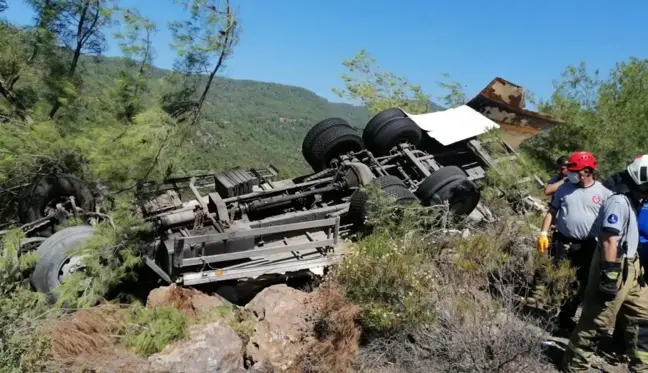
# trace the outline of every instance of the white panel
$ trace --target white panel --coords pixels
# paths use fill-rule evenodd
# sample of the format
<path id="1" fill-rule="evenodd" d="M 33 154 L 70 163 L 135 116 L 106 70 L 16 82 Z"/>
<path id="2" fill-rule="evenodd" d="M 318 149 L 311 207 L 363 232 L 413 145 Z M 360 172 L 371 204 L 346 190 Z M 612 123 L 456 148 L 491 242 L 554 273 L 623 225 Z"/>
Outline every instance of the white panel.
<path id="1" fill-rule="evenodd" d="M 492 129 L 498 129 L 499 125 L 485 116 L 465 104 L 458 107 L 442 111 L 423 114 L 410 114 L 404 111 L 407 116 L 411 119 L 422 129 L 427 132 L 429 136 L 435 139 L 440 143 L 445 146 L 455 143 L 459 141 L 480 135 Z"/>

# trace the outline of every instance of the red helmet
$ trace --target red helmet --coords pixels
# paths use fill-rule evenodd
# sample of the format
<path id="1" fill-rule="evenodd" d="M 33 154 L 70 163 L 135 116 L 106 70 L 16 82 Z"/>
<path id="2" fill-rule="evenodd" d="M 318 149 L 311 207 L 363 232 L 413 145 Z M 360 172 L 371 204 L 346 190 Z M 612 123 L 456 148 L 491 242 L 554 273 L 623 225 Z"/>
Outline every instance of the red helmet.
<path id="1" fill-rule="evenodd" d="M 570 171 L 579 171 L 587 167 L 592 168 L 590 169 L 597 170 L 597 163 L 595 157 L 591 153 L 583 151 L 579 151 L 574 153 L 571 155 L 567 164 L 567 169 Z"/>

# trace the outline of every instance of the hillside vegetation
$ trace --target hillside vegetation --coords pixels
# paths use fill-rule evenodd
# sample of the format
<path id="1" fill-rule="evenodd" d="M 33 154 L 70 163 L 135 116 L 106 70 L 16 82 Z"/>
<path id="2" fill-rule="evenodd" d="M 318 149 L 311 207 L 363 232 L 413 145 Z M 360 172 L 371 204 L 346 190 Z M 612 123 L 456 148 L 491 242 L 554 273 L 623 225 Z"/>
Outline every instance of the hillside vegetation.
<path id="1" fill-rule="evenodd" d="M 199 0 L 173 0 L 178 6 L 178 19 L 169 23 L 177 58 L 172 72 L 153 67 L 155 25 L 135 9 L 121 9 L 117 0 L 27 0 L 37 14 L 33 26 L 21 28 L 4 19 L 0 27 L 0 218 L 6 226 L 16 227 L 16 203 L 24 186 L 38 176 L 52 172 L 68 172 L 79 176 L 95 189 L 104 189 L 115 226 L 99 225 L 97 236 L 81 247 L 92 282 L 89 286 L 80 275 L 62 285 L 60 302 L 52 306 L 29 286 L 29 272 L 38 258 L 34 253 L 18 255 L 20 232 L 14 229 L 5 236 L 0 261 L 0 373 L 44 372 L 53 358 L 50 324 L 103 299 L 109 290 L 131 276 L 148 238 L 149 229 L 131 210 L 137 183 L 195 171 L 204 172 L 240 165 L 247 168 L 275 164 L 285 177 L 308 170 L 300 152 L 301 139 L 311 125 L 325 117 L 338 116 L 361 128 L 372 114 L 397 105 L 414 114 L 439 109 L 422 87 L 395 74 L 381 70 L 366 50 L 342 63 L 348 70 L 335 92 L 363 106 L 331 103 L 304 89 L 268 83 L 232 80 L 218 77 L 223 64 L 235 51 L 239 35 L 238 17 L 226 2 Z M 516 179 L 535 170 L 548 172 L 556 156 L 582 149 L 595 152 L 604 175 L 621 169 L 630 158 L 646 150 L 648 60 L 631 59 L 619 64 L 608 79 L 599 79 L 580 67 L 569 67 L 551 98 L 539 106 L 567 123 L 524 143 L 522 157 L 510 167 L 489 170 L 489 184 L 483 185 L 485 199 L 500 219 L 495 223 L 476 226 L 465 221 L 429 230 L 431 217 L 439 211 L 413 207 L 394 215 L 388 204 L 377 203 L 374 232 L 352 244 L 347 259 L 333 270 L 324 282 L 341 291 L 329 314 L 319 315 L 331 324 L 341 309 L 358 309 L 358 318 L 343 330 L 357 337 L 359 327 L 365 343 L 363 349 L 327 339 L 310 362 L 309 372 L 421 372 L 432 368 L 440 372 L 547 372 L 549 368 L 539 349 L 540 330 L 552 320 L 538 320 L 524 315 L 515 299 L 526 290 L 535 267 L 548 264 L 535 256 L 533 223 L 538 215 L 517 216 L 503 200 L 495 198 L 494 185 L 510 192 Z M 107 316 L 120 328 L 104 330 L 111 342 L 144 356 L 158 351 L 168 342 L 186 337 L 187 326 L 198 321 L 186 318 L 176 308 L 147 309 L 127 298 Z M 116 37 L 125 58 L 104 58 L 107 25 L 119 21 L 121 28 Z M 441 98 L 443 105 L 450 108 L 467 101 L 460 83 L 448 80 L 440 84 L 447 94 Z M 556 281 L 552 306 L 569 290 L 566 285 L 573 276 L 569 268 L 549 269 Z M 12 4 L 0 0 L 0 12 Z M 235 327 L 247 332 L 239 319 Z"/>

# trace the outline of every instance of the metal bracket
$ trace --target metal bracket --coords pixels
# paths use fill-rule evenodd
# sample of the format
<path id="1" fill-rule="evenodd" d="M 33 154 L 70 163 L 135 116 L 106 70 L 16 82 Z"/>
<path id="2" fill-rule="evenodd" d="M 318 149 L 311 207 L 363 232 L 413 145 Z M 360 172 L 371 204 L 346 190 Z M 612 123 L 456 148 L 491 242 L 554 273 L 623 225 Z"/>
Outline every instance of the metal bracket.
<path id="1" fill-rule="evenodd" d="M 209 200 L 214 206 L 218 217 L 220 221 L 228 224 L 230 223 L 229 214 L 226 205 L 224 201 L 218 192 L 208 193 Z"/>

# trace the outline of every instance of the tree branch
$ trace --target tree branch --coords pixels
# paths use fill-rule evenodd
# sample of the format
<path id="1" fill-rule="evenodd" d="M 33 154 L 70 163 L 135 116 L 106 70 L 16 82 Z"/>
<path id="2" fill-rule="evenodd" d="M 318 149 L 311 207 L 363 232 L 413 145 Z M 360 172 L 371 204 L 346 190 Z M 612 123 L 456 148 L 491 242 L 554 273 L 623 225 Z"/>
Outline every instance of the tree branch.
<path id="1" fill-rule="evenodd" d="M 225 32 L 224 42 L 217 62 L 210 74 L 205 88 L 198 102 L 196 112 L 192 120 L 191 125 L 195 125 L 198 119 L 214 78 L 216 74 L 223 64 L 224 60 L 232 45 L 234 38 L 234 33 L 236 29 L 236 22 L 230 18 L 232 17 L 229 0 L 226 0 L 226 13 L 227 30 Z"/>
<path id="2" fill-rule="evenodd" d="M 27 109 L 18 96 L 11 88 L 10 84 L 0 75 L 0 93 L 7 100 L 9 104 L 13 107 L 14 111 L 22 121 L 28 123 L 32 123 L 32 120 L 27 113 Z"/>

